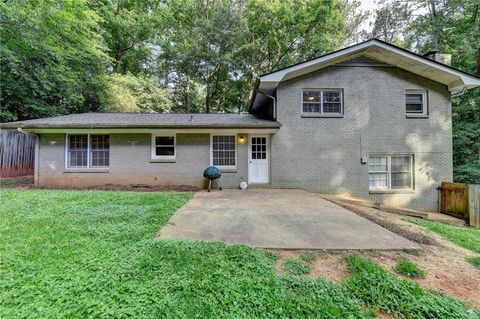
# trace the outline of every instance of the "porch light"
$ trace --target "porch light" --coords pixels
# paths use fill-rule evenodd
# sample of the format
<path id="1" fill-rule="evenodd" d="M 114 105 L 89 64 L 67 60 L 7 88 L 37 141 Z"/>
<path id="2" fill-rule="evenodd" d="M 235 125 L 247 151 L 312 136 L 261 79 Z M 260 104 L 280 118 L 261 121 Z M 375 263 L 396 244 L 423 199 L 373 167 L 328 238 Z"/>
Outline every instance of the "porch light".
<path id="1" fill-rule="evenodd" d="M 238 143 L 241 144 L 241 145 L 246 144 L 246 139 L 244 134 L 240 134 L 238 137 Z"/>

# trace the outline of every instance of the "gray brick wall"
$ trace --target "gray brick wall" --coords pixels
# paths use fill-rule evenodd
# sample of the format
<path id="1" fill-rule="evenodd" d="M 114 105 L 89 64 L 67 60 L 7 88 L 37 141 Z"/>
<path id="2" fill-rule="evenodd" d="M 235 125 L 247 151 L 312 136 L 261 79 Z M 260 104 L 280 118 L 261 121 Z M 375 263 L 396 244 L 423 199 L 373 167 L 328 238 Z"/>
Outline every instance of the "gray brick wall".
<path id="1" fill-rule="evenodd" d="M 442 181 L 452 181 L 452 136 L 450 95 L 446 87 L 440 84 L 397 68 L 364 66 L 366 67 L 330 67 L 317 72 L 281 83 L 277 91 L 277 119 L 284 125 L 272 138 L 272 187 L 296 187 L 323 193 L 336 194 L 347 194 L 384 203 L 390 205 L 411 207 L 416 209 L 433 211 L 437 209 L 437 188 Z M 414 154 L 415 188 L 414 193 L 370 194 L 368 186 L 368 165 L 360 164 L 360 158 L 371 153 L 383 153 L 388 154 L 403 153 Z M 303 88 L 342 88 L 344 92 L 344 118 L 301 118 L 301 96 Z M 405 118 L 405 89 L 428 89 L 429 118 L 425 119 Z"/>
<path id="2" fill-rule="evenodd" d="M 205 179 L 202 175 L 204 169 L 210 165 L 210 134 L 177 134 L 176 149 L 176 163 L 167 163 L 151 162 L 151 134 L 110 134 L 110 166 L 108 172 L 102 173 L 68 172 L 65 168 L 65 134 L 40 134 L 39 159 L 39 184 L 45 186 L 87 186 L 111 184 L 116 185 L 144 184 L 153 185 L 189 185 L 199 187 L 205 187 Z M 237 170 L 233 172 L 223 172 L 221 180 L 223 187 L 238 187 L 241 180 L 247 180 L 247 145 L 237 145 Z"/>

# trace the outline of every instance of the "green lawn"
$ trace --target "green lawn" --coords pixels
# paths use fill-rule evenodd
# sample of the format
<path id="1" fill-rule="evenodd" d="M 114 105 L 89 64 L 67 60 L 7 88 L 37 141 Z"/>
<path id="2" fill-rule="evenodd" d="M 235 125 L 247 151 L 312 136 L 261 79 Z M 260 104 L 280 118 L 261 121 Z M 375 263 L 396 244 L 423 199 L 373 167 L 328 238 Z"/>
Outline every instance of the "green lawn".
<path id="1" fill-rule="evenodd" d="M 431 231 L 435 232 L 439 234 L 446 239 L 453 242 L 458 245 L 465 248 L 475 252 L 480 253 L 480 229 L 469 227 L 462 227 L 444 224 L 436 222 L 426 220 L 422 219 L 417 219 L 411 218 L 410 221 L 417 224 L 422 226 Z"/>
<path id="2" fill-rule="evenodd" d="M 427 292 L 411 281 L 396 278 L 371 261 L 357 256 L 345 258 L 353 275 L 341 285 L 321 279 L 311 279 L 304 276 L 277 276 L 273 264 L 276 256 L 243 246 L 229 246 L 219 243 L 153 241 L 154 235 L 173 213 L 192 196 L 187 193 L 146 193 L 124 192 L 2 189 L 0 193 L 0 318 L 257 318 L 370 318 L 379 308 L 400 317 L 417 318 L 478 318 L 480 313 L 469 308 L 460 301 Z"/>

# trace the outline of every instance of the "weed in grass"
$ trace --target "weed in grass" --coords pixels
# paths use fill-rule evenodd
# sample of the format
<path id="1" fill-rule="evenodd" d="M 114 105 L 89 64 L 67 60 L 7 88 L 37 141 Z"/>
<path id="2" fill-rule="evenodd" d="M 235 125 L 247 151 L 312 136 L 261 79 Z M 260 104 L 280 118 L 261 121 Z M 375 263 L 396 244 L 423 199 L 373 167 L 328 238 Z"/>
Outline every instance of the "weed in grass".
<path id="1" fill-rule="evenodd" d="M 263 255 L 269 260 L 273 263 L 274 263 L 279 260 L 280 257 L 278 253 L 269 250 L 265 250 L 264 252 L 263 250 Z"/>
<path id="2" fill-rule="evenodd" d="M 423 289 L 416 283 L 409 280 L 396 278 L 376 263 L 366 258 L 355 255 L 352 255 L 345 258 L 352 275 L 345 281 L 345 285 L 349 290 L 353 297 L 361 301 L 365 307 L 377 309 L 385 312 L 399 318 L 421 318 L 470 319 L 479 318 L 480 311 L 470 308 L 463 302 L 443 295 L 440 293 L 431 293 Z"/>
<path id="3" fill-rule="evenodd" d="M 466 260 L 478 269 L 480 270 L 480 257 L 471 257 Z"/>
<path id="4" fill-rule="evenodd" d="M 310 263 L 315 260 L 316 256 L 317 256 L 316 253 L 312 252 L 307 252 L 303 254 L 299 256 L 299 258 L 304 261 L 308 263 Z"/>
<path id="5" fill-rule="evenodd" d="M 296 259 L 287 259 L 283 264 L 283 268 L 286 273 L 292 275 L 300 275 L 307 274 L 310 270 L 310 265 L 306 262 L 302 260 Z"/>
<path id="6" fill-rule="evenodd" d="M 400 260 L 399 260 L 395 267 L 395 271 L 400 274 L 406 276 L 413 278 L 424 278 L 426 274 L 423 270 L 419 268 L 416 264 L 407 259 L 402 259 Z"/>

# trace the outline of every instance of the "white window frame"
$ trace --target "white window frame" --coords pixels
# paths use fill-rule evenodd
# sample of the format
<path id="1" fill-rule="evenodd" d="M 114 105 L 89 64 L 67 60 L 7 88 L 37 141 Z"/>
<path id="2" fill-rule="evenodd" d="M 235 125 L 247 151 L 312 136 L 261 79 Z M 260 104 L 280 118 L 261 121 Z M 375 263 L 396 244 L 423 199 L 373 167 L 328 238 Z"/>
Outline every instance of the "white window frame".
<path id="1" fill-rule="evenodd" d="M 309 117 L 343 117 L 344 113 L 344 98 L 343 89 L 339 88 L 321 88 L 323 89 L 317 88 L 303 88 L 301 92 L 301 112 L 302 116 Z M 323 112 L 323 96 L 324 92 L 336 92 L 340 93 L 340 112 Z M 306 91 L 320 92 L 320 109 L 319 107 L 320 112 L 304 112 L 303 107 L 303 103 L 312 103 L 303 100 L 303 94 Z"/>
<path id="2" fill-rule="evenodd" d="M 176 134 L 160 133 L 156 134 L 151 134 L 151 159 L 154 160 L 175 160 L 177 155 L 176 146 L 177 139 Z M 159 146 L 172 147 L 172 145 L 156 145 L 156 137 L 173 137 L 174 139 L 174 145 L 173 143 L 174 151 L 174 155 L 156 155 L 156 147 Z"/>
<path id="3" fill-rule="evenodd" d="M 395 192 L 396 191 L 400 192 L 405 191 L 410 191 L 414 190 L 414 155 L 412 154 L 370 154 L 369 157 L 382 157 L 387 159 L 387 171 L 370 171 L 368 166 L 368 177 L 372 173 L 387 173 L 387 187 L 369 187 L 369 191 L 391 191 Z M 391 160 L 392 157 L 400 157 L 398 156 L 409 157 L 410 159 L 410 188 L 392 188 L 391 177 L 392 179 Z"/>
<path id="4" fill-rule="evenodd" d="M 110 134 L 94 133 L 76 133 L 72 134 L 66 134 L 65 143 L 65 169 L 69 169 L 73 170 L 78 169 L 87 169 L 91 170 L 100 169 L 109 169 L 110 166 L 92 166 L 91 163 L 91 136 L 94 135 L 108 135 L 110 136 Z M 87 135 L 87 166 L 70 166 L 69 163 L 69 136 L 71 135 Z M 110 161 L 110 138 L 109 139 L 109 163 Z"/>
<path id="5" fill-rule="evenodd" d="M 409 117 L 424 117 L 428 116 L 428 97 L 427 90 L 417 89 L 406 89 L 405 92 L 405 108 L 406 116 Z M 406 109 L 406 104 L 407 94 L 422 94 L 422 100 L 423 102 L 422 107 L 422 112 L 408 112 Z"/>
<path id="6" fill-rule="evenodd" d="M 220 133 L 216 133 L 214 134 L 210 134 L 210 166 L 214 166 L 220 169 L 221 170 L 235 170 L 237 169 L 238 157 L 238 155 L 237 134 L 226 133 L 222 134 Z M 235 165 L 233 166 L 224 166 L 214 165 L 213 162 L 213 137 L 216 136 L 233 136 L 235 141 Z"/>

